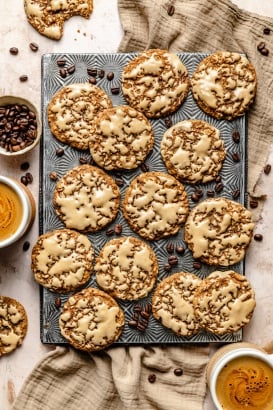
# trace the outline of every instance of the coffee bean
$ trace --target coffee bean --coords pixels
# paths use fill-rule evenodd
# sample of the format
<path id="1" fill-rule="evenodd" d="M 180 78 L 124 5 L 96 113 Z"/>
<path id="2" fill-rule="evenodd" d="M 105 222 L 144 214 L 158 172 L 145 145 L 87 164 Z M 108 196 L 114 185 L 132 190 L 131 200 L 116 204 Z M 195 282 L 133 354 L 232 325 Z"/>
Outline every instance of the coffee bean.
<path id="1" fill-rule="evenodd" d="M 27 172 L 25 176 L 26 176 L 28 183 L 32 183 L 33 181 L 33 177 L 31 173 L 29 172 Z"/>
<path id="2" fill-rule="evenodd" d="M 154 374 L 150 374 L 148 377 L 148 381 L 151 383 L 155 383 L 156 379 L 156 375 Z"/>
<path id="3" fill-rule="evenodd" d="M 198 202 L 200 198 L 199 197 L 196 193 L 193 193 L 191 196 L 192 201 L 194 202 Z"/>
<path id="4" fill-rule="evenodd" d="M 257 45 L 257 48 L 260 52 L 265 46 L 265 42 L 261 42 Z"/>
<path id="5" fill-rule="evenodd" d="M 261 234 L 255 234 L 254 236 L 254 240 L 257 241 L 262 241 L 263 239 L 263 235 Z"/>
<path id="6" fill-rule="evenodd" d="M 217 175 L 215 179 L 215 183 L 216 181 L 217 183 L 222 181 L 222 179 L 221 175 Z"/>
<path id="7" fill-rule="evenodd" d="M 22 82 L 26 82 L 28 80 L 28 76 L 26 75 L 21 75 L 19 78 L 20 81 Z"/>
<path id="8" fill-rule="evenodd" d="M 143 332 L 146 330 L 146 326 L 142 324 L 139 322 L 138 322 L 137 326 L 137 330 Z"/>
<path id="9" fill-rule="evenodd" d="M 201 269 L 202 266 L 200 262 L 195 261 L 193 264 L 193 268 L 198 270 Z"/>
<path id="10" fill-rule="evenodd" d="M 271 166 L 272 165 L 268 164 L 264 167 L 264 172 L 267 176 L 271 171 Z"/>
<path id="11" fill-rule="evenodd" d="M 105 71 L 101 69 L 98 71 L 98 76 L 100 79 L 104 78 L 105 74 Z"/>
<path id="12" fill-rule="evenodd" d="M 269 55 L 269 51 L 268 48 L 265 47 L 261 49 L 260 52 L 262 55 L 267 56 Z"/>
<path id="13" fill-rule="evenodd" d="M 11 47 L 9 50 L 10 54 L 13 55 L 17 55 L 19 51 L 17 47 Z"/>
<path id="14" fill-rule="evenodd" d="M 36 43 L 32 42 L 29 44 L 30 49 L 34 52 L 37 52 L 39 48 L 39 47 Z"/>
<path id="15" fill-rule="evenodd" d="M 22 176 L 20 179 L 21 183 L 25 185 L 26 187 L 28 185 L 28 181 L 26 177 L 27 176 Z"/>
<path id="16" fill-rule="evenodd" d="M 168 118 L 165 118 L 164 122 L 165 122 L 166 127 L 169 128 L 172 126 L 172 119 L 170 117 L 166 117 Z"/>
<path id="17" fill-rule="evenodd" d="M 175 369 L 174 370 L 174 375 L 179 377 L 180 376 L 184 375 L 183 374 L 183 369 L 181 368 L 177 368 Z"/>
<path id="18" fill-rule="evenodd" d="M 89 76 L 96 77 L 98 72 L 97 73 L 97 69 L 93 68 L 87 68 L 87 72 Z"/>
<path id="19" fill-rule="evenodd" d="M 30 247 L 30 242 L 29 241 L 25 241 L 23 245 L 23 251 L 27 251 Z"/>
<path id="20" fill-rule="evenodd" d="M 67 67 L 67 73 L 70 75 L 74 73 L 76 68 L 75 69 L 75 65 L 70 65 L 72 66 Z"/>
<path id="21" fill-rule="evenodd" d="M 62 298 L 59 297 L 55 298 L 54 303 L 54 304 L 56 308 L 60 308 L 61 306 L 61 299 Z"/>
<path id="22" fill-rule="evenodd" d="M 178 259 L 176 255 L 171 255 L 170 257 L 169 255 L 168 261 L 169 265 L 173 266 L 177 265 L 178 261 Z"/>
<path id="23" fill-rule="evenodd" d="M 263 32 L 265 35 L 269 35 L 271 32 L 271 30 L 270 29 L 266 27 L 267 28 L 264 28 Z"/>
<path id="24" fill-rule="evenodd" d="M 183 255 L 185 252 L 185 248 L 181 245 L 180 245 L 176 247 L 176 251 L 179 255 Z"/>
<path id="25" fill-rule="evenodd" d="M 214 197 L 215 193 L 215 191 L 213 190 L 207 190 L 207 197 Z"/>
<path id="26" fill-rule="evenodd" d="M 167 252 L 169 253 L 173 253 L 174 251 L 174 244 L 170 243 L 168 243 L 166 247 Z"/>
<path id="27" fill-rule="evenodd" d="M 240 154 L 237 152 L 233 152 L 232 154 L 232 158 L 234 162 L 239 162 L 240 160 Z"/>
<path id="28" fill-rule="evenodd" d="M 148 319 L 150 316 L 150 314 L 144 310 L 143 309 L 140 313 L 140 314 L 143 318 Z"/>
<path id="29" fill-rule="evenodd" d="M 59 58 L 57 61 L 57 65 L 60 67 L 64 67 L 66 63 L 66 59 L 64 58 Z"/>
<path id="30" fill-rule="evenodd" d="M 175 7 L 172 5 L 170 5 L 167 10 L 167 14 L 170 16 L 174 16 L 173 15 L 175 11 Z"/>
<path id="31" fill-rule="evenodd" d="M 110 229 L 106 230 L 106 234 L 107 236 L 111 236 L 115 233 L 114 230 L 115 229 L 109 228 Z"/>
<path id="32" fill-rule="evenodd" d="M 232 190 L 232 195 L 233 199 L 237 199 L 240 195 L 240 191 L 241 190 L 237 189 L 233 191 Z"/>
<path id="33" fill-rule="evenodd" d="M 107 77 L 106 75 L 107 80 L 111 81 L 111 79 L 112 81 L 114 77 L 114 73 L 112 72 L 107 73 Z"/>
<path id="34" fill-rule="evenodd" d="M 220 182 L 216 184 L 215 187 L 215 192 L 217 193 L 221 192 L 224 186 L 223 183 Z"/>
<path id="35" fill-rule="evenodd" d="M 240 135 L 239 131 L 235 130 L 232 135 L 233 140 L 235 143 L 239 143 L 240 141 Z"/>
<path id="36" fill-rule="evenodd" d="M 67 70 L 65 68 L 61 68 L 59 71 L 59 73 L 62 78 L 66 78 L 67 76 Z"/>
<path id="37" fill-rule="evenodd" d="M 89 83 L 94 85 L 97 84 L 97 81 L 95 77 L 91 77 L 90 79 L 89 77 Z"/>
<path id="38" fill-rule="evenodd" d="M 195 190 L 195 194 L 200 198 L 198 199 L 202 198 L 203 194 L 203 193 L 202 189 L 198 188 Z"/>
<path id="39" fill-rule="evenodd" d="M 113 87 L 111 88 L 111 92 L 114 96 L 115 95 L 119 94 L 120 90 L 120 87 Z"/>
<path id="40" fill-rule="evenodd" d="M 120 224 L 116 224 L 114 228 L 115 233 L 119 235 L 122 233 L 122 225 Z"/>
<path id="41" fill-rule="evenodd" d="M 144 308 L 145 312 L 149 313 L 149 315 L 152 311 L 152 305 L 149 303 L 147 303 Z"/>
<path id="42" fill-rule="evenodd" d="M 139 306 L 138 304 L 134 306 L 133 309 L 135 312 L 141 312 L 142 309 L 140 305 Z"/>
<path id="43" fill-rule="evenodd" d="M 149 167 L 146 163 L 142 163 L 141 166 L 141 170 L 144 172 L 148 172 L 149 171 Z"/>
<path id="44" fill-rule="evenodd" d="M 52 181 L 56 181 L 58 178 L 57 173 L 55 171 L 51 171 L 49 175 L 49 176 Z"/>
<path id="45" fill-rule="evenodd" d="M 169 272 L 171 269 L 172 268 L 170 264 L 168 263 L 167 262 L 164 266 L 164 270 L 167 272 Z"/>
<path id="46" fill-rule="evenodd" d="M 79 163 L 83 165 L 83 164 L 87 164 L 88 163 L 88 159 L 85 157 L 79 157 Z"/>
<path id="47" fill-rule="evenodd" d="M 64 154 L 64 149 L 63 148 L 60 148 L 56 149 L 56 154 L 59 158 L 60 157 Z"/>
<path id="48" fill-rule="evenodd" d="M 30 167 L 29 162 L 25 162 L 23 163 L 22 163 L 20 167 L 22 169 L 20 170 L 25 170 L 29 169 L 29 165 Z"/>
<path id="49" fill-rule="evenodd" d="M 131 327 L 137 327 L 138 323 L 136 320 L 130 320 L 129 322 L 128 320 L 128 325 Z"/>
<path id="50" fill-rule="evenodd" d="M 258 207 L 259 204 L 257 200 L 255 199 L 251 199 L 249 202 L 250 207 L 254 209 Z"/>
<path id="51" fill-rule="evenodd" d="M 122 187 L 124 184 L 124 180 L 121 178 L 116 178 L 115 180 L 117 185 L 120 187 Z"/>

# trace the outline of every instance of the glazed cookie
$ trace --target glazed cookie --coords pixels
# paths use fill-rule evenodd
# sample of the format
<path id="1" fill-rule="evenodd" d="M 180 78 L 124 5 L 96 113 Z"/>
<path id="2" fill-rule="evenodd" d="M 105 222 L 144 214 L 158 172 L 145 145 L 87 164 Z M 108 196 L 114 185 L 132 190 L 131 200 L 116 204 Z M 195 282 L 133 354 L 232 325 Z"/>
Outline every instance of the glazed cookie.
<path id="1" fill-rule="evenodd" d="M 196 290 L 193 301 L 195 313 L 201 326 L 208 331 L 220 335 L 228 333 L 236 332 L 249 322 L 251 318 L 256 305 L 254 292 L 248 280 L 243 276 L 233 271 L 215 271 L 202 281 Z"/>
<path id="2" fill-rule="evenodd" d="M 122 88 L 123 94 L 129 105 L 143 112 L 149 118 L 157 118 L 168 115 L 178 109 L 187 96 L 189 90 L 190 82 L 187 70 L 183 63 L 177 55 L 166 50 L 155 49 L 151 49 L 141 53 L 134 58 L 124 67 L 122 75 Z"/>
<path id="3" fill-rule="evenodd" d="M 85 150 L 89 148 L 89 139 L 92 129 L 94 121 L 98 114 L 105 109 L 112 107 L 112 101 L 102 89 L 89 83 L 76 83 L 63 87 L 50 99 L 47 110 L 49 126 L 52 133 L 56 138 L 62 142 L 80 150 Z"/>
<path id="4" fill-rule="evenodd" d="M 119 209 L 120 197 L 119 188 L 111 177 L 99 168 L 89 165 L 81 165 L 70 170 L 57 182 L 53 196 L 53 203 L 56 213 L 66 226 L 66 228 L 75 229 L 82 232 L 95 232 L 100 230 L 115 219 Z"/>
<path id="5" fill-rule="evenodd" d="M 62 37 L 65 21 L 72 17 L 77 15 L 88 19 L 92 13 L 93 7 L 93 0 L 24 0 L 24 7 L 28 22 L 42 35 L 54 40 L 58 40 Z"/>
<path id="6" fill-rule="evenodd" d="M 27 332 L 28 325 L 28 321 L 26 312 L 23 306 L 16 300 L 12 298 L 4 296 L 0 296 L 0 357 L 13 351 L 18 347 L 21 346 Z"/>
<path id="7" fill-rule="evenodd" d="M 191 79 L 192 91 L 193 96 L 201 109 L 206 113 L 218 119 L 224 119 L 231 120 L 239 116 L 244 115 L 254 100 L 257 86 L 257 81 L 256 72 L 254 67 L 245 56 L 235 52 L 219 51 L 203 59 L 199 64 Z"/>
<path id="8" fill-rule="evenodd" d="M 180 180 L 191 184 L 199 182 L 207 182 L 215 179 L 222 167 L 226 154 L 224 143 L 220 136 L 220 131 L 205 121 L 192 119 L 182 121 L 176 124 L 167 130 L 163 136 L 161 143 L 161 154 L 164 162 L 169 172 Z"/>
<path id="9" fill-rule="evenodd" d="M 86 236 L 70 229 L 58 229 L 44 234 L 40 236 L 34 245 L 32 251 L 32 265 L 31 265 L 35 280 L 44 287 L 55 292 L 66 293 L 77 289 L 85 284 L 90 278 L 92 270 L 92 265 L 94 258 L 94 253 L 92 245 Z"/>
<path id="10" fill-rule="evenodd" d="M 153 316 L 162 323 L 162 325 L 172 330 L 177 336 L 191 336 L 197 333 L 200 329 L 199 323 L 195 315 L 193 304 L 194 293 L 196 289 L 201 282 L 200 278 L 193 274 L 184 272 L 178 272 L 164 279 L 157 287 L 152 298 L 152 308 Z"/>
<path id="11" fill-rule="evenodd" d="M 74 348 L 89 352 L 97 351 L 106 348 L 119 339 L 123 329 L 124 323 L 124 313 L 115 300 L 108 294 L 98 289 L 92 288 L 87 288 L 73 295 L 66 301 L 59 319 L 59 324 L 62 335 Z"/>
<path id="12" fill-rule="evenodd" d="M 123 213 L 130 227 L 141 236 L 149 240 L 157 240 L 177 233 L 187 217 L 189 209 L 187 193 L 183 185 L 171 175 L 161 172 L 146 172 L 133 179 L 126 192 L 123 203 Z"/>
<path id="13" fill-rule="evenodd" d="M 185 240 L 193 254 L 193 257 L 202 261 L 210 265 L 219 265 L 226 266 L 235 264 L 244 258 L 246 250 L 252 238 L 253 234 L 254 224 L 252 220 L 252 213 L 239 203 L 220 197 L 218 198 L 210 198 L 201 202 L 192 209 L 185 224 Z"/>
<path id="14" fill-rule="evenodd" d="M 140 165 L 144 160 L 153 147 L 154 143 L 154 135 L 152 126 L 146 117 L 140 112 L 128 106 L 119 106 L 102 111 L 98 116 L 94 122 L 94 126 L 90 135 L 89 146 L 92 157 L 97 164 L 106 170 L 119 169 L 133 169 Z"/>
<path id="15" fill-rule="evenodd" d="M 101 288 L 112 296 L 124 300 L 136 300 L 147 296 L 154 286 L 158 272 L 158 264 L 156 256 L 154 252 L 150 246 L 141 240 L 133 237 L 123 237 L 108 241 L 101 250 L 96 261 L 95 267 L 96 279 L 99 286 Z"/>

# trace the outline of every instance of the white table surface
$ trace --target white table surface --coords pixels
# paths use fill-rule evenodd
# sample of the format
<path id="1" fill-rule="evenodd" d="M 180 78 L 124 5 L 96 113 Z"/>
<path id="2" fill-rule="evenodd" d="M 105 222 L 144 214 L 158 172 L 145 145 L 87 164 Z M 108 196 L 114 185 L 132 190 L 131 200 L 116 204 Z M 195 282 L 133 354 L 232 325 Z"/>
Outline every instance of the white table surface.
<path id="1" fill-rule="evenodd" d="M 38 34 L 27 22 L 23 8 L 23 0 L 1 0 L 0 27 L 0 95 L 5 94 L 18 95 L 29 98 L 39 107 L 41 98 L 40 89 L 40 63 L 42 54 L 53 52 L 69 53 L 78 52 L 116 52 L 122 36 L 122 29 L 120 24 L 117 6 L 117 0 L 94 0 L 94 10 L 89 21 L 79 17 L 74 17 L 65 23 L 64 37 L 59 41 L 50 40 Z M 30 267 L 30 251 L 22 252 L 22 245 L 26 239 L 33 245 L 38 235 L 38 218 L 35 222 L 30 232 L 21 241 L 6 250 L 0 250 L 0 294 L 18 299 L 26 308 L 29 320 L 29 326 L 27 335 L 22 346 L 10 355 L 4 356 L 0 359 L 0 410 L 10 410 L 12 401 L 21 388 L 23 382 L 38 361 L 49 351 L 49 347 L 42 344 L 39 337 L 39 288 L 33 279 Z M 268 175 L 262 175 L 262 182 L 268 195 L 259 221 L 254 232 L 263 234 L 263 242 L 252 241 L 246 260 L 246 273 L 256 292 L 257 307 L 251 322 L 244 331 L 244 340 L 262 345 L 269 342 L 273 339 L 273 324 L 272 291 L 273 284 L 272 239 L 273 214 L 272 210 L 273 198 L 273 172 Z M 0 174 L 15 177 L 19 179 L 24 172 L 20 170 L 20 165 L 24 160 L 30 163 L 30 171 L 34 177 L 33 183 L 29 186 L 38 204 L 39 147 L 22 159 L 12 161 L 0 158 Z M 271 0 L 232 0 L 241 8 L 267 16 L 273 17 L 273 8 Z M 214 410 L 208 393 L 204 407 L 205 410 Z M 36 42 L 39 46 L 39 50 L 35 53 L 29 49 L 29 42 Z M 9 52 L 10 47 L 18 47 L 19 51 L 18 56 L 12 56 Z M 26 83 L 21 83 L 18 77 L 25 73 L 29 78 Z M 273 166 L 273 146 L 268 160 Z"/>

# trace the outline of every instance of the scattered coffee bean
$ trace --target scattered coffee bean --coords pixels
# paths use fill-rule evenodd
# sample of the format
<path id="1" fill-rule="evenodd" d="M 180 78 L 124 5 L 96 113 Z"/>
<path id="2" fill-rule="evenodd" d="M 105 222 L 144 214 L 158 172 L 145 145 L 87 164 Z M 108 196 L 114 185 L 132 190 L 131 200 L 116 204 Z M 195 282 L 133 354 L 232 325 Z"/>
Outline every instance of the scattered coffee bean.
<path id="1" fill-rule="evenodd" d="M 173 124 L 172 123 L 172 119 L 170 117 L 166 117 L 164 121 L 167 128 L 170 128 Z"/>
<path id="2" fill-rule="evenodd" d="M 202 189 L 198 188 L 195 190 L 195 194 L 200 198 L 204 197 L 203 196 L 203 192 Z"/>
<path id="3" fill-rule="evenodd" d="M 137 330 L 143 332 L 146 330 L 146 326 L 143 324 L 139 322 L 138 322 L 137 326 Z"/>
<path id="4" fill-rule="evenodd" d="M 33 177 L 31 173 L 29 172 L 27 172 L 25 176 L 26 176 L 28 182 L 30 185 L 33 181 Z"/>
<path id="5" fill-rule="evenodd" d="M 164 266 L 164 270 L 167 272 L 169 272 L 171 270 L 172 266 L 168 263 L 167 262 Z"/>
<path id="6" fill-rule="evenodd" d="M 56 154 L 58 157 L 62 157 L 60 156 L 64 155 L 64 149 L 63 148 L 59 148 L 57 149 L 56 150 Z"/>
<path id="7" fill-rule="evenodd" d="M 90 79 L 89 77 L 89 83 L 95 85 L 97 84 L 97 81 L 95 77 L 91 77 Z"/>
<path id="8" fill-rule="evenodd" d="M 25 241 L 23 245 L 23 251 L 27 252 L 26 251 L 30 248 L 30 242 L 29 241 Z"/>
<path id="9" fill-rule="evenodd" d="M 254 236 L 254 240 L 256 241 L 260 241 L 259 242 L 263 240 L 263 235 L 261 234 L 255 234 Z"/>
<path id="10" fill-rule="evenodd" d="M 114 228 L 115 233 L 119 235 L 122 233 L 122 225 L 120 224 L 116 224 Z"/>
<path id="11" fill-rule="evenodd" d="M 64 67 L 66 64 L 66 59 L 64 58 L 59 58 L 57 61 L 57 65 L 60 67 Z"/>
<path id="12" fill-rule="evenodd" d="M 136 321 L 138 321 L 139 317 L 139 312 L 134 312 L 133 315 L 132 319 Z"/>
<path id="13" fill-rule="evenodd" d="M 79 157 L 79 163 L 83 165 L 88 163 L 88 161 L 89 163 L 88 158 L 84 157 Z"/>
<path id="14" fill-rule="evenodd" d="M 266 56 L 269 54 L 269 51 L 266 47 L 265 42 L 260 42 L 257 47 L 258 51 L 263 55 Z"/>
<path id="15" fill-rule="evenodd" d="M 135 320 L 130 320 L 129 322 L 128 320 L 128 325 L 131 327 L 135 327 L 133 328 L 137 327 L 138 322 Z"/>
<path id="16" fill-rule="evenodd" d="M 118 95 L 120 91 L 120 87 L 112 87 L 111 89 L 111 93 L 114 95 Z"/>
<path id="17" fill-rule="evenodd" d="M 191 198 L 193 202 L 198 202 L 200 198 L 199 197 L 195 192 L 192 194 L 191 193 Z"/>
<path id="18" fill-rule="evenodd" d="M 193 263 L 193 268 L 198 270 L 201 269 L 202 266 L 200 262 L 196 261 Z"/>
<path id="19" fill-rule="evenodd" d="M 185 249 L 182 245 L 178 245 L 176 248 L 176 252 L 180 255 L 183 255 L 185 253 Z"/>
<path id="20" fill-rule="evenodd" d="M 149 303 L 147 303 L 144 308 L 145 312 L 150 313 L 152 312 L 152 305 Z"/>
<path id="21" fill-rule="evenodd" d="M 109 228 L 110 229 L 106 230 L 106 234 L 107 236 L 111 236 L 115 233 L 114 230 L 115 229 Z"/>
<path id="22" fill-rule="evenodd" d="M 98 71 L 98 76 L 100 79 L 104 78 L 105 74 L 105 71 L 101 69 Z"/>
<path id="23" fill-rule="evenodd" d="M 260 42 L 257 46 L 257 48 L 259 51 L 263 49 L 265 46 L 265 42 Z"/>
<path id="24" fill-rule="evenodd" d="M 268 164 L 264 167 L 264 172 L 267 176 L 271 171 L 271 166 L 272 165 Z"/>
<path id="25" fill-rule="evenodd" d="M 232 195 L 233 199 L 237 199 L 240 195 L 240 191 L 241 190 L 237 189 L 232 191 Z"/>
<path id="26" fill-rule="evenodd" d="M 72 66 L 67 67 L 67 73 L 70 75 L 74 73 L 76 68 L 75 65 L 70 65 Z"/>
<path id="27" fill-rule="evenodd" d="M 121 187 L 124 185 L 124 180 L 121 178 L 116 178 L 115 181 L 118 186 Z"/>
<path id="28" fill-rule="evenodd" d="M 13 55 L 17 55 L 19 51 L 17 47 L 11 47 L 9 50 L 10 54 Z"/>
<path id="29" fill-rule="evenodd" d="M 259 204 L 257 200 L 255 199 L 251 199 L 249 202 L 250 207 L 254 209 L 258 207 Z"/>
<path id="30" fill-rule="evenodd" d="M 57 173 L 55 171 L 51 171 L 49 175 L 49 176 L 52 181 L 56 181 L 58 178 Z"/>
<path id="31" fill-rule="evenodd" d="M 146 310 L 142 310 L 140 313 L 140 314 L 143 318 L 148 319 L 150 315 L 147 311 L 146 313 Z"/>
<path id="32" fill-rule="evenodd" d="M 170 255 L 168 259 L 168 264 L 171 266 L 176 266 L 178 262 L 178 259 L 176 255 Z"/>
<path id="33" fill-rule="evenodd" d="M 174 244 L 170 243 L 168 243 L 166 247 L 167 252 L 169 253 L 173 253 L 174 251 Z"/>
<path id="34" fill-rule="evenodd" d="M 59 73 L 62 78 L 66 78 L 67 76 L 67 70 L 65 68 L 61 68 L 59 71 Z"/>
<path id="35" fill-rule="evenodd" d="M 167 14 L 170 16 L 174 16 L 173 15 L 175 11 L 175 7 L 172 5 L 170 5 L 167 10 Z"/>
<path id="36" fill-rule="evenodd" d="M 27 186 L 28 185 L 28 181 L 25 175 L 21 177 L 20 180 L 23 185 Z"/>
<path id="37" fill-rule="evenodd" d="M 140 312 L 142 310 L 141 306 L 137 304 L 137 305 L 134 306 L 133 309 L 135 312 Z"/>
<path id="38" fill-rule="evenodd" d="M 213 190 L 207 190 L 207 197 L 214 197 L 215 193 L 215 191 Z"/>
<path id="39" fill-rule="evenodd" d="M 107 73 L 107 77 L 106 75 L 107 80 L 111 81 L 111 79 L 112 81 L 114 77 L 114 73 L 112 72 Z"/>
<path id="40" fill-rule="evenodd" d="M 29 45 L 30 48 L 33 52 L 37 52 L 39 48 L 38 44 L 33 42 L 32 41 Z"/>
<path id="41" fill-rule="evenodd" d="M 215 187 L 215 192 L 218 193 L 222 191 L 224 186 L 222 182 L 220 182 L 216 184 Z"/>
<path id="42" fill-rule="evenodd" d="M 150 374 L 148 377 L 148 381 L 151 383 L 155 383 L 156 379 L 156 375 L 154 374 Z"/>
<path id="43" fill-rule="evenodd" d="M 239 143 L 240 141 L 240 135 L 239 131 L 235 130 L 232 135 L 233 140 L 235 143 Z"/>
<path id="44" fill-rule="evenodd" d="M 61 306 L 61 299 L 62 298 L 59 297 L 55 298 L 54 303 L 54 304 L 56 308 L 60 308 Z"/>
<path id="45" fill-rule="evenodd" d="M 87 73 L 89 76 L 96 77 L 97 75 L 97 69 L 90 67 L 88 68 L 87 69 Z"/>
<path id="46" fill-rule="evenodd" d="M 21 75 L 19 78 L 20 81 L 22 82 L 26 82 L 28 80 L 28 76 L 26 75 Z"/>
<path id="47" fill-rule="evenodd" d="M 267 28 L 264 28 L 263 32 L 265 35 L 269 35 L 271 32 L 271 30 L 270 29 L 266 27 Z"/>
<path id="48" fill-rule="evenodd" d="M 141 166 L 141 170 L 144 172 L 148 172 L 149 171 L 149 167 L 146 163 L 142 163 Z"/>
<path id="49" fill-rule="evenodd" d="M 175 369 L 174 370 L 174 375 L 179 377 L 183 375 L 183 369 L 181 368 L 177 368 Z"/>
<path id="50" fill-rule="evenodd" d="M 237 152 L 233 152 L 232 154 L 232 158 L 234 162 L 239 162 L 240 160 L 240 154 Z"/>
<path id="51" fill-rule="evenodd" d="M 26 162 L 22 163 L 20 167 L 22 171 L 23 170 L 28 170 L 30 165 L 29 162 Z"/>
<path id="52" fill-rule="evenodd" d="M 216 181 L 217 183 L 222 181 L 222 179 L 221 175 L 217 175 L 215 179 L 215 183 Z"/>

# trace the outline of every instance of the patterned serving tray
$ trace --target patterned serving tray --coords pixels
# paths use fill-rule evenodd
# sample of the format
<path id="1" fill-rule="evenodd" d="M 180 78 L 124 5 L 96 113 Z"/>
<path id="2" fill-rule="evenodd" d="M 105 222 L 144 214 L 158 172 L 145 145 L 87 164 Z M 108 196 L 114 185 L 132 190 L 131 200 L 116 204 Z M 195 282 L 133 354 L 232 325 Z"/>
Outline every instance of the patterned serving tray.
<path id="1" fill-rule="evenodd" d="M 126 103 L 121 90 L 121 75 L 123 67 L 138 53 L 123 54 L 118 52 L 112 54 L 47 54 L 42 57 L 42 108 L 43 138 L 41 144 L 40 174 L 41 182 L 40 186 L 39 219 L 40 234 L 56 229 L 63 228 L 63 224 L 56 215 L 52 203 L 53 192 L 56 182 L 51 179 L 49 175 L 53 171 L 60 177 L 73 167 L 77 166 L 84 160 L 91 161 L 90 153 L 76 150 L 56 140 L 50 131 L 47 119 L 47 106 L 53 95 L 62 87 L 72 83 L 90 81 L 92 69 L 103 70 L 105 74 L 103 77 L 96 75 L 96 85 L 104 89 L 111 98 L 114 106 Z M 177 112 L 173 113 L 169 118 L 173 124 L 186 119 L 202 119 L 213 125 L 220 130 L 227 151 L 227 155 L 220 174 L 222 186 L 216 181 L 205 184 L 199 184 L 193 187 L 185 184 L 189 199 L 191 209 L 196 203 L 190 198 L 197 188 L 202 190 L 204 199 L 208 196 L 207 192 L 216 190 L 215 197 L 220 196 L 234 200 L 244 205 L 246 201 L 246 132 L 246 116 L 230 121 L 213 119 L 200 110 L 190 92 L 186 100 Z M 137 305 L 144 309 L 150 301 L 151 293 L 148 297 L 135 302 L 119 302 L 125 313 L 126 322 L 123 333 L 115 345 L 204 343 L 213 342 L 237 342 L 242 340 L 242 331 L 222 336 L 217 336 L 203 331 L 191 337 L 178 337 L 170 330 L 164 327 L 150 315 L 148 325 L 145 330 L 138 330 L 129 326 L 128 323 L 132 318 Z M 187 248 L 183 240 L 183 227 L 177 234 L 169 238 L 150 243 L 157 256 L 160 269 L 158 278 L 159 282 L 168 275 L 182 270 L 194 273 L 202 278 L 219 268 L 201 264 L 200 270 L 194 263 L 191 252 Z M 46 343 L 62 344 L 66 343 L 60 332 L 58 322 L 61 309 L 60 305 L 66 301 L 70 294 L 60 295 L 41 287 L 41 307 L 40 311 L 41 325 L 41 342 Z M 167 171 L 161 159 L 159 146 L 163 134 L 167 128 L 166 118 L 151 120 L 155 135 L 155 146 L 144 163 L 150 171 Z M 119 235 L 109 236 L 109 230 L 114 229 L 116 224 L 122 224 L 122 235 L 136 235 L 128 226 L 120 210 L 116 220 L 109 226 L 100 232 L 88 235 L 97 256 L 99 251 L 107 241 Z M 191 75 L 199 63 L 208 54 L 198 53 L 177 53 Z M 144 170 L 139 166 L 136 170 L 109 174 L 123 183 L 120 187 L 122 199 L 131 180 Z M 176 254 L 178 261 L 177 265 L 172 267 L 171 271 L 166 271 L 165 266 L 170 255 L 167 249 L 168 244 L 175 247 L 182 245 L 186 248 L 183 255 Z M 232 266 L 235 271 L 244 274 L 244 261 Z M 63 73 L 57 62 L 61 57 L 66 61 Z M 85 287 L 97 287 L 94 275 Z M 240 136 L 239 142 L 234 142 L 233 132 L 239 132 Z M 55 152 L 62 147 L 65 154 L 59 157 Z M 114 78 L 110 81 L 106 78 L 109 72 L 114 73 Z"/>

